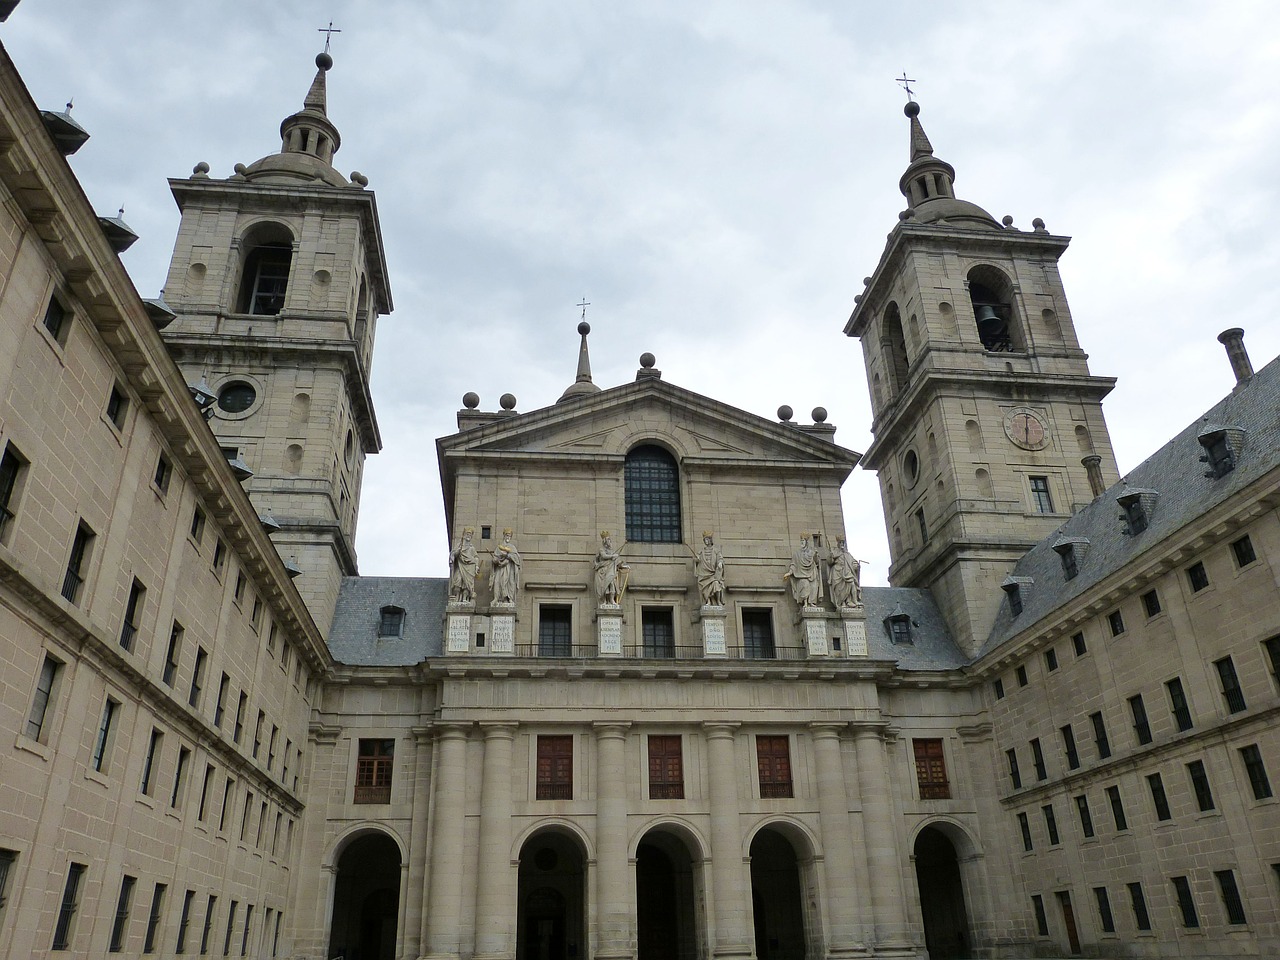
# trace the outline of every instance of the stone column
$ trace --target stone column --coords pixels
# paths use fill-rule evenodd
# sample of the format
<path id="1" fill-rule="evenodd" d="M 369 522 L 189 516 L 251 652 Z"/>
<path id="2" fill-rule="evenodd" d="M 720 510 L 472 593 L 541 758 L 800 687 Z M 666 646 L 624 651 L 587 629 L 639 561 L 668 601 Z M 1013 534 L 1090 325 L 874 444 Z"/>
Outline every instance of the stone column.
<path id="1" fill-rule="evenodd" d="M 477 866 L 476 958 L 512 958 L 515 951 L 516 916 L 516 871 L 511 862 L 511 758 L 516 725 L 512 723 L 481 723 L 484 734 L 484 756 L 482 774 L 481 816 Z"/>
<path id="2" fill-rule="evenodd" d="M 870 897 L 875 936 L 875 957 L 915 957 L 917 953 L 907 935 L 906 913 L 903 902 L 902 859 L 899 854 L 891 800 L 892 792 L 884 756 L 883 723 L 854 724 L 858 771 L 858 783 L 862 808 L 864 844 L 868 873 L 873 882 Z"/>
<path id="3" fill-rule="evenodd" d="M 461 945 L 460 919 L 462 904 L 464 832 L 466 808 L 465 758 L 469 726 L 465 724 L 445 724 L 437 728 L 438 761 L 435 766 L 434 803 L 431 826 L 431 844 L 428 867 L 429 883 L 424 905 L 427 930 L 425 956 L 432 958 L 457 958 Z"/>
<path id="4" fill-rule="evenodd" d="M 627 853 L 627 777 L 625 744 L 629 723 L 599 723 L 594 725 L 596 740 L 597 793 L 596 810 L 596 889 L 597 947 L 594 958 L 631 958 L 634 954 L 634 923 L 635 909 L 628 882 L 629 860 Z"/>
<path id="5" fill-rule="evenodd" d="M 749 871 L 743 857 L 735 756 L 735 733 L 739 725 L 735 723 L 705 723 L 704 728 L 708 746 L 710 795 L 712 891 L 715 932 L 712 954 L 715 958 L 753 957 L 753 919 Z"/>
<path id="6" fill-rule="evenodd" d="M 430 744 L 431 730 L 427 727 L 416 727 L 411 730 L 414 746 L 411 801 L 412 808 L 408 854 L 408 870 L 401 955 L 408 960 L 421 956 L 422 949 L 421 937 L 426 878 L 426 848 L 431 791 L 430 762 Z"/>
<path id="7" fill-rule="evenodd" d="M 836 723 L 812 723 L 809 728 L 814 739 L 820 820 L 824 854 L 824 867 L 829 923 L 827 942 L 827 958 L 833 958 L 866 955 L 866 947 L 858 941 L 857 918 L 857 897 L 869 892 L 857 890 L 852 860 L 854 852 L 841 750 L 840 733 L 847 725 Z"/>

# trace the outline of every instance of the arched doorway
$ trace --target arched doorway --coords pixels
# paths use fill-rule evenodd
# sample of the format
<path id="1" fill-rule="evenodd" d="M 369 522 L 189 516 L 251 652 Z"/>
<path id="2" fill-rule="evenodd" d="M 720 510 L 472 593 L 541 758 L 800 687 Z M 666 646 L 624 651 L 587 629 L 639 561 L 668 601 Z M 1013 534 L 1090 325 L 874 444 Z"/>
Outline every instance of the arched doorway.
<path id="1" fill-rule="evenodd" d="M 401 860 L 399 848 L 391 838 L 382 833 L 372 833 L 354 839 L 339 856 L 327 957 L 345 960 L 395 960 Z"/>
<path id="2" fill-rule="evenodd" d="M 953 842 L 937 827 L 926 827 L 918 834 L 914 847 L 917 880 L 927 949 L 931 960 L 959 960 L 970 957 L 970 942 L 959 863 Z"/>
<path id="3" fill-rule="evenodd" d="M 794 846 L 783 834 L 773 828 L 763 828 L 753 839 L 749 850 L 756 951 L 757 960 L 803 960 L 806 956 L 806 930 L 799 863 Z"/>
<path id="4" fill-rule="evenodd" d="M 576 838 L 555 830 L 536 834 L 521 847 L 518 877 L 517 960 L 582 960 L 586 955 L 585 922 L 586 913 L 584 853 Z"/>
<path id="5" fill-rule="evenodd" d="M 670 831 L 659 828 L 647 833 L 637 847 L 636 860 L 637 960 L 695 960 L 700 955 L 698 931 L 706 927 L 699 913 L 699 876 L 686 842 Z"/>

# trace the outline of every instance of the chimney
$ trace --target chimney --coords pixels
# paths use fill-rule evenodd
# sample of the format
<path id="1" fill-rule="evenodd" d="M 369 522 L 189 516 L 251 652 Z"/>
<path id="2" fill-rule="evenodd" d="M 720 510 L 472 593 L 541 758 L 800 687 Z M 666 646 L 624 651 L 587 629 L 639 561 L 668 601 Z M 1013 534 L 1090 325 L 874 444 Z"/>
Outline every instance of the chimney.
<path id="1" fill-rule="evenodd" d="M 1220 333 L 1217 338 L 1225 347 L 1238 385 L 1251 377 L 1254 371 L 1249 357 L 1243 342 L 1244 332 L 1243 328 L 1231 328 Z"/>
<path id="2" fill-rule="evenodd" d="M 1090 485 L 1092 494 L 1095 498 L 1103 494 L 1106 488 L 1101 469 L 1101 457 L 1096 454 L 1091 454 L 1081 458 L 1081 463 L 1085 467 Z"/>

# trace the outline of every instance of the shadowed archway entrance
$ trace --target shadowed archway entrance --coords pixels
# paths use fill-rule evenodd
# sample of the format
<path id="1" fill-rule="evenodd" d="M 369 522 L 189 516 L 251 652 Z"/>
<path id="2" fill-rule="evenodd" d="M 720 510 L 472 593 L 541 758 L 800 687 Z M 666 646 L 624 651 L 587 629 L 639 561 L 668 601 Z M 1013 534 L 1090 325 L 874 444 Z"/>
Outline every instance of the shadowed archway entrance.
<path id="1" fill-rule="evenodd" d="M 584 960 L 586 951 L 585 924 L 586 910 L 584 853 L 577 840 L 566 833 L 553 830 L 537 834 L 525 842 L 521 849 L 518 875 L 517 960 Z"/>
<path id="2" fill-rule="evenodd" d="M 695 960 L 699 955 L 699 930 L 705 929 L 705 919 L 699 916 L 700 875 L 686 842 L 671 831 L 658 828 L 647 833 L 637 846 L 636 861 L 637 960 Z"/>
<path id="3" fill-rule="evenodd" d="M 401 860 L 399 848 L 391 838 L 379 832 L 355 838 L 343 851 L 338 860 L 332 919 L 327 958 L 341 957 L 345 960 L 395 960 Z"/>
<path id="4" fill-rule="evenodd" d="M 970 941 L 959 862 L 954 844 L 942 831 L 934 827 L 925 827 L 916 838 L 914 849 L 917 880 L 927 949 L 931 960 L 959 960 L 970 957 Z"/>
<path id="5" fill-rule="evenodd" d="M 778 830 L 766 827 L 757 833 L 750 846 L 750 865 L 756 951 L 757 960 L 803 960 L 806 956 L 806 930 L 799 861 L 793 844 Z"/>

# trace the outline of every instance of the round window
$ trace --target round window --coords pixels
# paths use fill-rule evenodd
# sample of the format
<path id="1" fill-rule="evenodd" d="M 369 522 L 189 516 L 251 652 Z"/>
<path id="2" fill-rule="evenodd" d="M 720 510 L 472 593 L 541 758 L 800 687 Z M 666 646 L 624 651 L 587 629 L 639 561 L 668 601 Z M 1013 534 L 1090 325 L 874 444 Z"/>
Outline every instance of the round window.
<path id="1" fill-rule="evenodd" d="M 903 462 L 904 468 L 907 478 L 909 484 L 914 484 L 919 476 L 919 468 L 920 468 L 918 456 L 914 450 L 910 450 L 906 454 Z"/>
<path id="2" fill-rule="evenodd" d="M 240 413 L 251 407 L 256 399 L 256 389 L 250 384 L 243 381 L 236 381 L 224 385 L 219 392 L 217 401 L 220 409 L 228 413 Z"/>
<path id="3" fill-rule="evenodd" d="M 344 455 L 348 464 L 351 463 L 354 451 L 354 438 L 352 430 L 348 430 L 346 435 L 344 447 Z"/>

